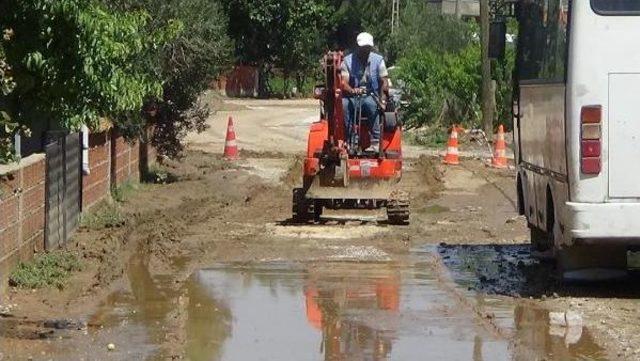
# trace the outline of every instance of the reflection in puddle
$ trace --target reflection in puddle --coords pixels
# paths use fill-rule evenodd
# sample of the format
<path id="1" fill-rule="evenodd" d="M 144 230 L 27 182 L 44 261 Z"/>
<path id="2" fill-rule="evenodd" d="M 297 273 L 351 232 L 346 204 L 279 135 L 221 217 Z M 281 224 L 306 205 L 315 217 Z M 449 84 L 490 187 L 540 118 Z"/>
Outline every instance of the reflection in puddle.
<path id="1" fill-rule="evenodd" d="M 362 360 L 413 359 L 417 356 L 428 359 L 482 359 L 483 355 L 489 359 L 508 359 L 508 343 L 498 339 L 477 324 L 471 315 L 457 310 L 446 293 L 434 287 L 435 281 L 415 268 L 401 269 L 389 264 L 331 264 L 296 270 L 286 263 L 249 268 L 218 267 L 197 272 L 193 281 L 207 288 L 211 297 L 232 315 L 233 321 L 228 340 L 224 343 L 221 360 Z"/>
<path id="2" fill-rule="evenodd" d="M 247 268 L 224 266 L 198 271 L 192 281 L 202 286 L 221 312 L 229 312 L 233 320 L 217 357 L 204 347 L 198 357 L 191 352 L 192 359 L 253 360 L 409 360 L 417 358 L 439 360 L 528 360 L 544 358 L 562 360 L 570 358 L 599 359 L 604 357 L 581 327 L 577 340 L 573 334 L 573 342 L 567 342 L 565 329 L 549 327 L 548 311 L 527 307 L 509 305 L 506 300 L 484 298 L 475 294 L 468 295 L 475 306 L 495 316 L 494 324 L 505 329 L 510 336 L 505 339 L 480 322 L 471 310 L 467 310 L 451 295 L 437 286 L 437 282 L 418 266 L 405 267 L 389 264 L 331 264 L 297 269 L 289 264 L 273 264 Z"/>
<path id="3" fill-rule="evenodd" d="M 446 285 L 431 275 L 431 266 L 423 263 L 350 263 L 344 262 L 307 264 L 267 263 L 252 265 L 227 264 L 197 271 L 185 285 L 175 289 L 163 277 L 151 278 L 143 262 L 135 262 L 128 271 L 132 291 L 114 294 L 109 303 L 93 319 L 114 332 L 108 334 L 120 338 L 120 354 L 112 353 L 110 359 L 126 359 L 132 355 L 131 350 L 146 350 L 135 354 L 137 358 L 160 359 L 180 355 L 190 360 L 522 360 L 600 359 L 604 357 L 586 329 L 550 326 L 549 313 L 501 296 L 487 296 Z"/>

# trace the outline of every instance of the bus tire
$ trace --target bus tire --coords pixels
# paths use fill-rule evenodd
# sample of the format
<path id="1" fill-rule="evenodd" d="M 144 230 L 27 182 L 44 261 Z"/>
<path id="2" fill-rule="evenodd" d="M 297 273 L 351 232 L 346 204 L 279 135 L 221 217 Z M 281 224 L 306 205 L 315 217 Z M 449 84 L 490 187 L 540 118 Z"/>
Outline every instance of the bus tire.
<path id="1" fill-rule="evenodd" d="M 530 231 L 531 245 L 531 255 L 539 260 L 544 261 L 550 261 L 554 259 L 554 255 L 553 244 L 550 235 L 546 232 L 534 226 L 529 226 Z"/>

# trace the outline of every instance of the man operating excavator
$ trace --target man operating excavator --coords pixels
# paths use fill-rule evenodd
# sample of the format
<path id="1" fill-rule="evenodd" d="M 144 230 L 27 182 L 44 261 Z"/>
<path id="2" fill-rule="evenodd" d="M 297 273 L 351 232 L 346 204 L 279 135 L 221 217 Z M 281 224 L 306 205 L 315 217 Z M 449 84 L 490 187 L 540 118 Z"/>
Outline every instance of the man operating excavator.
<path id="1" fill-rule="evenodd" d="M 366 118 L 369 131 L 370 144 L 364 152 L 375 152 L 379 150 L 380 134 L 380 125 L 378 119 L 378 105 L 371 93 L 378 95 L 384 104 L 388 96 L 389 85 L 388 73 L 383 56 L 372 51 L 374 46 L 374 40 L 371 34 L 364 32 L 358 35 L 356 40 L 357 48 L 353 52 L 345 57 L 341 69 L 341 74 L 343 81 L 343 106 L 348 139 L 352 139 L 354 130 L 357 103 L 361 104 L 361 112 Z M 360 98 L 358 103 L 356 97 Z"/>

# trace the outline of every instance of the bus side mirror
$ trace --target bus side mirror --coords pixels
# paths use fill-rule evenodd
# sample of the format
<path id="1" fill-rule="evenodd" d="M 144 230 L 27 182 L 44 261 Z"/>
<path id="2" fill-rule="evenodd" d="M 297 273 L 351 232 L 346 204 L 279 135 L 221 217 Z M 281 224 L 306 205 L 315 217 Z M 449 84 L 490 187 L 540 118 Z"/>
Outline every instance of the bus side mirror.
<path id="1" fill-rule="evenodd" d="M 498 22 L 493 22 L 490 24 L 489 45 L 489 58 L 494 59 L 500 59 L 504 58 L 505 53 L 506 39 L 506 24 L 503 20 Z"/>

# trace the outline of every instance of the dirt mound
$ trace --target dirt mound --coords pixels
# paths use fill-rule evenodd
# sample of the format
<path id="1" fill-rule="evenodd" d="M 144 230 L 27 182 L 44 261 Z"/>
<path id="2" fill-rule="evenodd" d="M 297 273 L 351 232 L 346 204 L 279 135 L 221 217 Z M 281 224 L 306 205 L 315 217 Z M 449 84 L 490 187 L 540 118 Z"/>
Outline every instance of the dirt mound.
<path id="1" fill-rule="evenodd" d="M 200 101 L 205 104 L 209 106 L 212 111 L 234 111 L 247 109 L 246 106 L 230 102 L 228 98 L 213 90 L 209 90 L 201 97 Z"/>
<path id="2" fill-rule="evenodd" d="M 418 179 L 421 185 L 421 193 L 416 195 L 418 197 L 422 200 L 426 200 L 434 198 L 436 195 L 444 189 L 444 184 L 443 179 L 444 173 L 441 164 L 440 159 L 438 158 L 425 155 L 421 155 L 414 164 L 416 170 Z"/>
<path id="3" fill-rule="evenodd" d="M 290 157 L 291 155 L 280 152 L 268 151 L 256 151 L 242 148 L 244 149 L 240 149 L 240 154 L 241 158 L 255 158 L 262 159 L 266 158 L 271 159 L 284 159 Z"/>
<path id="4" fill-rule="evenodd" d="M 285 185 L 291 187 L 297 186 L 301 184 L 303 175 L 303 155 L 296 155 L 290 163 L 286 171 L 281 178 L 281 182 Z"/>

